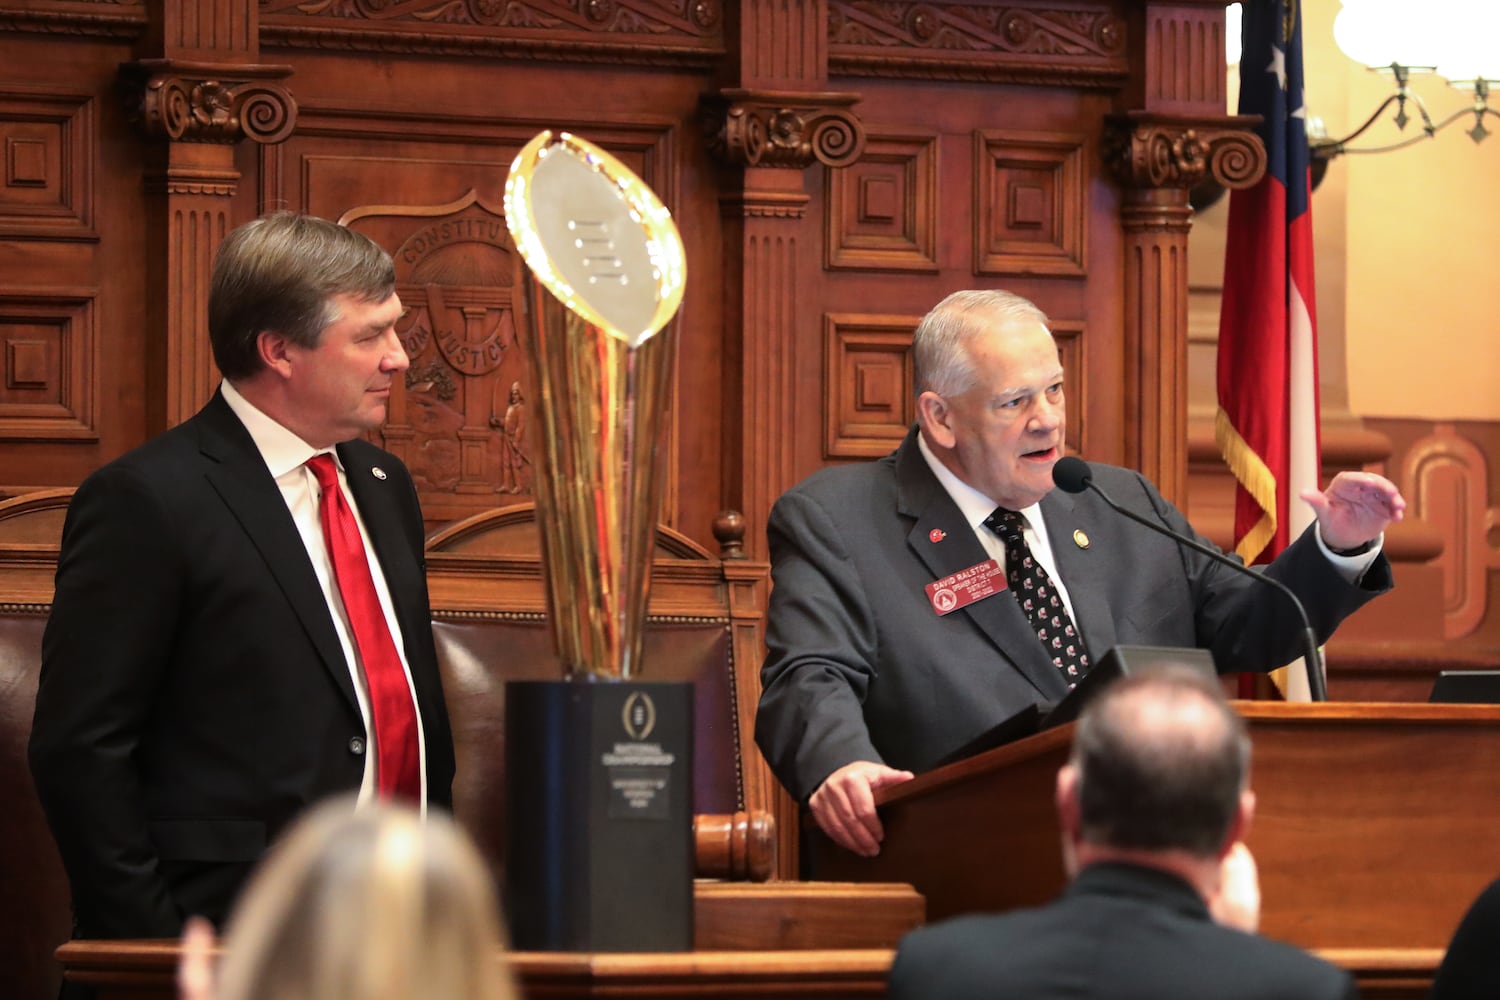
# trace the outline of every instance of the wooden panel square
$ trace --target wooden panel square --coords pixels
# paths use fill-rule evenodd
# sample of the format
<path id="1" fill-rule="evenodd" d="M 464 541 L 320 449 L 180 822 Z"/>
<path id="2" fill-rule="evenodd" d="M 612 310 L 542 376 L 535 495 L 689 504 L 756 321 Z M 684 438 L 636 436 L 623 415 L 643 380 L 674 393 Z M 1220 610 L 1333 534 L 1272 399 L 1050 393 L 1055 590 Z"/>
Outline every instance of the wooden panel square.
<path id="1" fill-rule="evenodd" d="M 0 172 L 0 238 L 95 241 L 92 178 L 95 148 L 92 99 L 84 95 L 46 94 L 0 89 Z"/>
<path id="2" fill-rule="evenodd" d="M 875 135 L 868 135 L 863 155 L 851 166 L 827 171 L 826 266 L 835 269 L 936 272 L 937 224 L 936 137 L 925 136 Z"/>
<path id="3" fill-rule="evenodd" d="M 982 275 L 1085 275 L 1086 210 L 1083 159 L 1086 139 L 1080 134 L 989 130 L 975 133 L 976 206 L 973 213 L 976 273 Z"/>
<path id="4" fill-rule="evenodd" d="M 7 138 L 5 145 L 5 183 L 7 187 L 45 187 L 48 179 L 48 167 L 47 144 L 43 139 L 12 136 Z"/>
<path id="5" fill-rule="evenodd" d="M 75 293 L 11 295 L 0 293 L 0 416 L 0 440 L 98 440 L 94 420 L 97 409 L 97 386 L 94 381 L 96 343 L 92 293 Z"/>
<path id="6" fill-rule="evenodd" d="M 18 336 L 5 342 L 6 358 L 5 389 L 44 389 L 51 380 L 49 376 L 56 364 L 51 360 L 55 353 L 55 338 L 50 337 L 31 340 L 22 339 Z"/>
<path id="7" fill-rule="evenodd" d="M 829 314 L 825 316 L 825 458 L 871 458 L 886 455 L 902 440 L 915 417 L 912 383 L 911 337 L 920 317 L 859 314 Z"/>
<path id="8" fill-rule="evenodd" d="M 1081 321 L 1060 320 L 1049 317 L 1048 325 L 1057 343 L 1064 373 L 1065 411 L 1065 451 L 1070 454 L 1087 455 L 1088 434 L 1084 423 L 1082 403 L 1087 397 L 1087 369 L 1084 356 L 1084 336 L 1085 324 Z"/>

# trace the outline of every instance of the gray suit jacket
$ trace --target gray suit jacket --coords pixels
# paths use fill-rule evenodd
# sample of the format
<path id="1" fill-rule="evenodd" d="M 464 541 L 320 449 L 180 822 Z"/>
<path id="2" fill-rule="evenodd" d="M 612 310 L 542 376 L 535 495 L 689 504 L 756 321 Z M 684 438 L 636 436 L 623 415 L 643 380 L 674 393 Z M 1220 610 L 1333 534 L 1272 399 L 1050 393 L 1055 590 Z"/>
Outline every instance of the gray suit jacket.
<path id="1" fill-rule="evenodd" d="M 1042 908 L 959 918 L 914 931 L 902 941 L 892 967 L 888 992 L 889 1000 L 1047 1000 L 1061 997 L 1073 1000 L 1347 1000 L 1359 994 L 1349 973 L 1288 945 L 1214 924 L 1203 901 L 1189 884 L 1165 872 L 1125 864 L 1098 864 L 1086 867 L 1056 902 Z"/>
<path id="2" fill-rule="evenodd" d="M 919 452 L 913 431 L 897 451 L 878 462 L 822 470 L 781 496 L 767 522 L 774 582 L 767 617 L 768 653 L 756 726 L 757 741 L 778 777 L 799 800 L 805 800 L 830 773 L 855 760 L 876 760 L 901 768 L 923 771 L 994 725 L 1033 705 L 1061 699 L 1067 688 L 1008 590 L 940 618 L 923 587 L 989 557 Z M 1220 672 L 1273 670 L 1300 655 L 1300 620 L 1282 595 L 1117 515 L 1092 494 L 1051 492 L 1041 505 L 1060 574 L 1069 592 L 1079 629 L 1094 660 L 1117 643 L 1209 648 Z M 1320 639 L 1326 639 L 1342 619 L 1391 585 L 1389 564 L 1382 555 L 1357 586 L 1347 583 L 1321 552 L 1309 529 L 1266 570 L 1302 597 Z M 1206 543 L 1146 479 L 1129 470 L 1094 464 L 1094 481 L 1119 504 Z"/>

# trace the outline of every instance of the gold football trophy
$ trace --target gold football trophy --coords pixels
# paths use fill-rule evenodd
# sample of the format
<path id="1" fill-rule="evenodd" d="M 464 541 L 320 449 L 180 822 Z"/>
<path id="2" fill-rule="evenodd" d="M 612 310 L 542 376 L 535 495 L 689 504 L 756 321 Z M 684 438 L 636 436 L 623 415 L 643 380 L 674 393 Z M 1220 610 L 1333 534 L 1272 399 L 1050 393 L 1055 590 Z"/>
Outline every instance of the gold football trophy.
<path id="1" fill-rule="evenodd" d="M 682 300 L 686 271 L 682 241 L 669 213 L 649 187 L 610 154 L 573 134 L 543 132 L 528 143 L 513 163 L 505 188 L 506 221 L 524 264 L 522 279 L 523 334 L 535 375 L 538 409 L 537 513 L 547 571 L 549 607 L 560 658 L 570 674 L 587 673 L 599 678 L 628 679 L 638 675 L 660 492 L 660 441 L 673 353 L 671 321 Z"/>
<path id="2" fill-rule="evenodd" d="M 673 353 L 670 323 L 685 291 L 685 251 L 670 214 L 649 187 L 609 153 L 575 135 L 546 131 L 529 141 L 512 164 L 504 196 L 507 224 L 522 261 L 518 318 L 532 369 L 537 513 L 552 634 L 568 679 L 556 682 L 510 682 L 506 698 L 506 892 L 515 946 L 524 950 L 677 951 L 692 948 L 692 684 L 640 682 L 648 592 L 661 490 L 660 448 Z"/>

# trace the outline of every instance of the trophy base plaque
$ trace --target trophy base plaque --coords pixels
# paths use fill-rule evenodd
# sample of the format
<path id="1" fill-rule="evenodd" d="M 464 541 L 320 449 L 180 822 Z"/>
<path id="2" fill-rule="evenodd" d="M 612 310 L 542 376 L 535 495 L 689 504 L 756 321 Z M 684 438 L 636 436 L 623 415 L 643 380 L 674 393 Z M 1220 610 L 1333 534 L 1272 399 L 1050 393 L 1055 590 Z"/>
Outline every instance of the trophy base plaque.
<path id="1" fill-rule="evenodd" d="M 565 951 L 689 951 L 693 946 L 692 683 L 563 680 L 508 682 L 505 717 L 506 793 L 505 902 L 514 947 L 519 950 Z"/>

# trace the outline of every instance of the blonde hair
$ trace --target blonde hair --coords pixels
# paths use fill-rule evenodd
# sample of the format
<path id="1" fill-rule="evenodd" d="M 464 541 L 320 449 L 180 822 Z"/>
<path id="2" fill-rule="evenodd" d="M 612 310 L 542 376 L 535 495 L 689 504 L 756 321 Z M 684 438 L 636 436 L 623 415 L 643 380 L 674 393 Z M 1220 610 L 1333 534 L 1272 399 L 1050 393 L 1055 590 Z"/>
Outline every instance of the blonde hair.
<path id="1" fill-rule="evenodd" d="M 342 799 L 313 809 L 273 851 L 236 906 L 227 930 L 216 1000 L 510 1000 L 518 996 L 502 954 L 503 940 L 490 872 L 467 837 L 446 817 L 430 814 L 425 820 L 411 809 L 381 803 L 354 810 L 352 800 Z"/>

